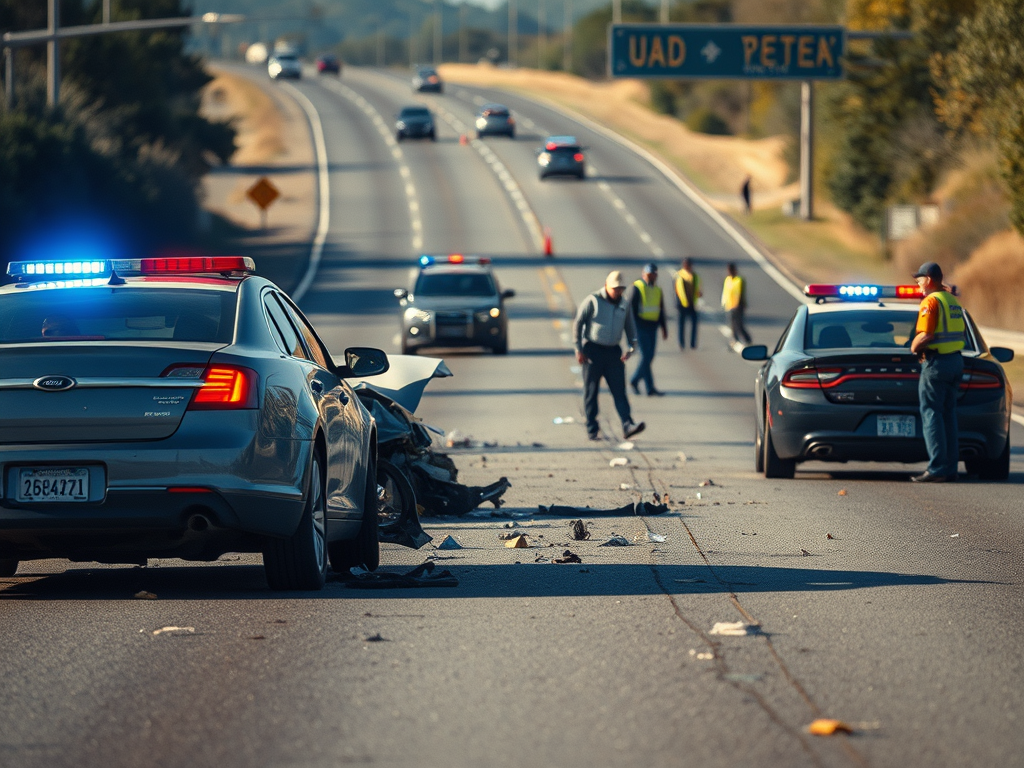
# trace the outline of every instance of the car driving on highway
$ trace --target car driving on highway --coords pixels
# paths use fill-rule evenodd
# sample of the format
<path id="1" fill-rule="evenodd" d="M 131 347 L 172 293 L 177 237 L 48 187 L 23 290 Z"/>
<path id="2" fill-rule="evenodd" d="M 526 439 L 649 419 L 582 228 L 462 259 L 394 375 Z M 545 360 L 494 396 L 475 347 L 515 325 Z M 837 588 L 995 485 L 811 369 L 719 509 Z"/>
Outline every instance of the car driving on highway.
<path id="1" fill-rule="evenodd" d="M 585 161 L 584 150 L 574 136 L 551 136 L 545 140 L 543 147 L 537 149 L 537 158 L 539 178 L 543 179 L 555 175 L 565 175 L 574 176 L 582 180 L 585 176 Z"/>
<path id="2" fill-rule="evenodd" d="M 910 351 L 921 294 L 918 286 L 808 285 L 804 292 L 817 303 L 799 307 L 770 355 L 764 345 L 747 346 L 741 354 L 747 360 L 764 360 L 755 380 L 755 468 L 770 478 L 792 478 L 797 464 L 806 461 L 845 462 L 849 461 L 920 462 L 928 458 L 922 433 L 918 397 L 919 361 Z M 1010 452 L 1009 432 L 1012 392 L 1000 363 L 1012 360 L 1013 350 L 987 346 L 972 319 L 965 313 L 967 327 L 963 374 L 957 404 L 960 455 L 968 472 L 986 479 L 1004 480 L 1008 477 Z"/>
<path id="3" fill-rule="evenodd" d="M 326 53 L 318 56 L 316 60 L 316 66 L 318 74 L 331 74 L 340 75 L 341 71 L 341 60 L 335 55 L 330 53 Z"/>
<path id="4" fill-rule="evenodd" d="M 443 92 L 443 83 L 437 71 L 432 67 L 419 67 L 413 76 L 411 83 L 413 90 L 417 92 L 434 92 L 439 94 Z"/>
<path id="5" fill-rule="evenodd" d="M 490 135 L 504 135 L 511 139 L 515 137 L 515 120 L 508 108 L 504 105 L 491 103 L 483 105 L 478 112 L 475 121 L 475 125 L 478 139 Z"/>
<path id="6" fill-rule="evenodd" d="M 268 60 L 268 74 L 271 79 L 301 79 L 302 73 L 301 63 L 296 54 L 288 52 L 279 52 L 273 54 Z"/>
<path id="7" fill-rule="evenodd" d="M 378 564 L 375 424 L 346 379 L 381 374 L 389 367 L 383 351 L 353 346 L 336 362 L 295 304 L 273 283 L 255 275 L 253 261 L 236 256 L 80 261 L 61 259 L 11 263 L 8 273 L 17 282 L 0 288 L 0 570 L 11 576 L 21 560 L 56 557 L 110 563 L 142 562 L 151 557 L 213 560 L 226 552 L 262 552 L 268 584 L 275 590 L 314 590 L 323 587 L 328 565 L 343 572 L 358 564 L 373 570 Z"/>
<path id="8" fill-rule="evenodd" d="M 508 318 L 503 302 L 516 294 L 513 290 L 501 290 L 494 275 L 488 258 L 451 254 L 439 256 L 421 256 L 412 287 L 408 289 L 400 288 L 394 291 L 401 308 L 401 346 L 403 354 L 415 354 L 419 348 L 429 347 L 483 346 L 498 354 L 506 354 L 508 350 Z"/>
<path id="9" fill-rule="evenodd" d="M 410 105 L 402 108 L 396 116 L 396 124 L 395 129 L 397 142 L 408 138 L 428 138 L 436 141 L 436 127 L 434 117 L 430 110 L 425 105 Z"/>

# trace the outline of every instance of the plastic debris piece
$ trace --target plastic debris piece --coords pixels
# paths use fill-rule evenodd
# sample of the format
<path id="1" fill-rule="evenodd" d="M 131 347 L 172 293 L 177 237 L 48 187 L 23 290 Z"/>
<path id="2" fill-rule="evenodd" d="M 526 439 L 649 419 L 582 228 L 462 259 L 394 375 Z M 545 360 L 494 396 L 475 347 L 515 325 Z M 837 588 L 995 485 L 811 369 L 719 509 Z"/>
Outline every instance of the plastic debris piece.
<path id="1" fill-rule="evenodd" d="M 625 451 L 629 451 L 633 450 L 635 446 L 633 442 L 629 441 L 625 441 L 615 446 L 617 450 Z"/>
<path id="2" fill-rule="evenodd" d="M 581 564 L 582 561 L 578 555 L 569 550 L 565 550 L 562 557 L 552 559 L 552 563 L 565 564 Z"/>
<path id="3" fill-rule="evenodd" d="M 519 527 L 518 523 L 514 522 L 515 521 L 511 521 L 504 524 L 503 523 L 503 528 L 510 529 L 517 528 Z"/>
<path id="4" fill-rule="evenodd" d="M 450 448 L 461 447 L 470 447 L 472 443 L 471 438 L 462 434 L 458 429 L 448 432 L 445 438 L 445 445 Z"/>
<path id="5" fill-rule="evenodd" d="M 142 599 L 153 600 L 157 599 L 157 594 L 143 590 L 134 594 L 134 598 L 138 599 Z"/>
<path id="6" fill-rule="evenodd" d="M 750 683 L 755 683 L 760 681 L 764 676 L 763 674 L 751 673 L 728 673 L 723 676 L 725 680 L 733 682 Z"/>
<path id="7" fill-rule="evenodd" d="M 663 543 L 667 540 L 665 536 L 648 531 L 647 536 L 648 540 L 655 543 Z"/>
<path id="8" fill-rule="evenodd" d="M 842 489 L 838 491 L 838 496 L 845 496 L 848 494 L 847 493 L 846 489 Z"/>
<path id="9" fill-rule="evenodd" d="M 573 417 L 569 416 L 567 417 L 555 417 L 553 420 L 553 424 L 558 425 L 569 424 L 573 424 L 577 422 Z"/>
<path id="10" fill-rule="evenodd" d="M 701 492 L 697 492 L 696 494 L 696 498 L 697 500 L 701 500 L 702 499 L 702 495 Z"/>
<path id="11" fill-rule="evenodd" d="M 682 452 L 680 452 L 677 457 L 680 462 L 685 464 L 688 460 L 688 458 L 686 454 Z"/>
<path id="12" fill-rule="evenodd" d="M 457 587 L 459 583 L 457 578 L 448 570 L 442 570 L 435 573 L 436 564 L 428 561 L 405 573 L 395 573 L 384 571 L 365 572 L 357 577 L 345 580 L 345 586 L 352 588 L 371 589 L 404 588 L 435 587 Z"/>
<path id="13" fill-rule="evenodd" d="M 828 533 L 826 533 L 826 539 L 827 539 L 831 540 L 835 538 L 832 534 Z"/>
<path id="14" fill-rule="evenodd" d="M 178 635 L 191 634 L 195 634 L 195 628 L 190 626 L 165 626 L 152 632 L 153 637 L 163 634 L 174 634 Z"/>
<path id="15" fill-rule="evenodd" d="M 801 552 L 802 556 L 807 557 L 805 556 L 809 556 L 812 554 L 810 552 L 804 549 L 801 549 Z"/>
<path id="16" fill-rule="evenodd" d="M 609 466 L 613 467 L 622 466 L 626 466 L 630 463 L 628 457 L 617 457 L 610 460 Z"/>
<path id="17" fill-rule="evenodd" d="M 521 534 L 505 542 L 505 546 L 508 548 L 529 548 L 530 544 L 526 536 Z"/>
<path id="18" fill-rule="evenodd" d="M 453 550 L 462 549 L 462 545 L 457 542 L 451 535 L 447 535 L 436 547 L 436 549 L 443 550 Z"/>
<path id="19" fill-rule="evenodd" d="M 699 486 L 700 487 L 704 487 L 715 486 L 715 482 L 711 479 L 707 479 L 707 480 L 702 481 L 698 484 Z"/>
<path id="20" fill-rule="evenodd" d="M 619 489 L 622 490 L 634 490 L 635 488 L 634 484 L 628 483 L 620 483 Z"/>
<path id="21" fill-rule="evenodd" d="M 625 537 L 619 536 L 614 536 L 606 541 L 598 545 L 603 547 L 612 546 L 631 546 L 630 542 Z"/>
<path id="22" fill-rule="evenodd" d="M 741 621 L 736 622 L 716 622 L 709 634 L 713 635 L 728 636 L 745 636 L 758 634 L 759 630 L 758 625 L 751 624 Z"/>
<path id="23" fill-rule="evenodd" d="M 387 639 L 383 637 L 380 633 L 376 633 L 376 634 L 369 636 L 365 638 L 365 642 L 387 642 Z"/>
<path id="24" fill-rule="evenodd" d="M 573 539 L 577 541 L 582 541 L 590 538 L 591 534 L 587 525 L 582 519 L 572 520 L 568 525 Z"/>
<path id="25" fill-rule="evenodd" d="M 498 539 L 504 541 L 512 540 L 518 537 L 523 534 L 512 531 L 505 531 L 498 534 Z"/>
<path id="26" fill-rule="evenodd" d="M 958 533 L 957 534 L 953 534 L 949 537 L 953 538 L 957 538 L 960 537 L 960 534 Z"/>
<path id="27" fill-rule="evenodd" d="M 835 719 L 820 718 L 812 722 L 808 727 L 808 732 L 813 735 L 827 736 L 842 732 L 851 734 L 854 732 L 852 727 L 843 721 Z"/>
<path id="28" fill-rule="evenodd" d="M 690 649 L 689 655 L 699 660 L 710 660 L 714 658 L 713 653 L 707 652 L 702 652 L 698 653 L 695 649 Z"/>

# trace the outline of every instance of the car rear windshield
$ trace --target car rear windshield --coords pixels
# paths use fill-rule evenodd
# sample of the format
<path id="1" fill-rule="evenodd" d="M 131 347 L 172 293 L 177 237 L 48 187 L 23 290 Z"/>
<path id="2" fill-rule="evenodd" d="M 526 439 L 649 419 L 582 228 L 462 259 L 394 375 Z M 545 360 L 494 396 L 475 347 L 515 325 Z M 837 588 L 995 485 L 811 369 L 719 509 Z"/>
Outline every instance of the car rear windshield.
<path id="1" fill-rule="evenodd" d="M 402 108 L 400 115 L 403 117 L 429 117 L 429 110 L 425 108 Z"/>
<path id="2" fill-rule="evenodd" d="M 431 274 L 427 273 L 419 276 L 414 292 L 418 296 L 445 296 L 449 295 L 483 297 L 496 295 L 496 290 L 492 277 L 485 273 L 439 273 Z"/>
<path id="3" fill-rule="evenodd" d="M 124 341 L 147 340 L 231 343 L 234 328 L 236 295 L 233 291 L 182 289 L 119 289 L 104 287 L 28 291 L 0 296 L 0 343 L 43 343 L 55 341 Z"/>
<path id="4" fill-rule="evenodd" d="M 805 335 L 805 349 L 839 349 L 900 348 L 909 347 L 909 343 L 915 334 L 917 315 L 916 308 L 883 310 L 856 310 L 837 312 L 828 312 L 809 315 Z M 973 350 L 971 340 L 968 335 L 966 349 Z"/>
<path id="5" fill-rule="evenodd" d="M 562 145 L 554 148 L 549 151 L 555 154 L 561 154 L 574 155 L 580 151 L 580 146 L 570 146 Z"/>

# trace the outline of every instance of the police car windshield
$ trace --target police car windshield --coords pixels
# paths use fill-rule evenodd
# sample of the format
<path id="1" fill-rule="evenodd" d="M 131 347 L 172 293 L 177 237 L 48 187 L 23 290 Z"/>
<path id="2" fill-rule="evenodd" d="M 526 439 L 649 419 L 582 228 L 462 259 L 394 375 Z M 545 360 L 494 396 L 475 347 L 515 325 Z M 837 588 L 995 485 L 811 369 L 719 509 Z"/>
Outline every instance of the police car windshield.
<path id="1" fill-rule="evenodd" d="M 230 343 L 234 327 L 236 294 L 232 291 L 176 290 L 167 289 L 115 290 L 106 287 L 41 290 L 5 295 L 0 303 L 0 344 L 26 343 L 153 340 Z"/>
<path id="2" fill-rule="evenodd" d="M 496 295 L 496 289 L 491 275 L 484 273 L 422 273 L 418 278 L 414 292 L 416 296 L 463 296 L 484 297 Z"/>
<path id="3" fill-rule="evenodd" d="M 917 307 L 879 310 L 871 309 L 823 312 L 809 315 L 806 326 L 804 349 L 825 349 L 909 348 L 909 341 L 916 333 Z M 966 349 L 973 350 L 968 334 Z"/>

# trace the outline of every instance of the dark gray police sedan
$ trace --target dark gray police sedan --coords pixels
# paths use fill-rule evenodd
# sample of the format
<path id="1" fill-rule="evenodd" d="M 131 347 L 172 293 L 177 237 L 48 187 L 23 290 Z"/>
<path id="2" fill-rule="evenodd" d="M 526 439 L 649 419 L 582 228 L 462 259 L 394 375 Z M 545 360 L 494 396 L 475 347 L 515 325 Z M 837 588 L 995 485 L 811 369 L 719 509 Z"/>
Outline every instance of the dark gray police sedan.
<path id="1" fill-rule="evenodd" d="M 748 360 L 765 360 L 755 379 L 755 469 L 770 478 L 792 478 L 798 463 L 812 460 L 829 462 L 870 461 L 915 463 L 928 460 L 919 415 L 918 384 L 921 365 L 909 349 L 915 330 L 921 293 L 918 286 L 808 285 L 804 292 L 817 303 L 799 307 L 770 356 L 765 345 L 746 346 L 741 355 Z M 967 323 L 964 369 L 957 402 L 960 456 L 968 473 L 992 480 L 1006 480 L 1009 474 L 1011 389 L 1000 363 L 1012 360 L 1013 350 L 988 347 L 971 317 L 965 312 Z"/>
<path id="2" fill-rule="evenodd" d="M 370 348 L 349 348 L 337 363 L 294 303 L 274 284 L 253 274 L 253 260 L 239 257 L 186 257 L 123 260 L 15 262 L 7 270 L 15 282 L 0 288 L 0 574 L 13 575 L 20 561 L 52 557 L 111 563 L 143 562 L 151 556 L 210 561 L 227 552 L 262 552 L 268 584 L 275 590 L 315 590 L 323 587 L 328 568 L 378 567 L 375 424 L 345 379 L 380 374 L 389 368 L 385 352 Z"/>

